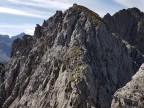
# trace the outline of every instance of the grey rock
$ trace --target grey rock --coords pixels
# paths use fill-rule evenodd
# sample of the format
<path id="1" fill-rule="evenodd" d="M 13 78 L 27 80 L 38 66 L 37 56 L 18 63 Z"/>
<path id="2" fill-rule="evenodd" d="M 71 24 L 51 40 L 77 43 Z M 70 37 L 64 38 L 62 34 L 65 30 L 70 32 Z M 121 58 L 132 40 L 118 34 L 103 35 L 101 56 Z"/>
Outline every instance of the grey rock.
<path id="1" fill-rule="evenodd" d="M 143 108 L 144 106 L 144 64 L 142 64 L 142 65 L 136 74 L 133 76 L 131 81 L 126 84 L 126 87 L 125 85 L 122 89 L 121 87 L 119 90 L 118 89 L 114 96 L 113 99 L 112 103 L 111 108 Z"/>
<path id="2" fill-rule="evenodd" d="M 133 76 L 140 66 L 144 59 L 141 52 L 135 48 L 134 48 L 121 37 L 121 34 L 111 32 L 105 22 L 95 13 L 85 7 L 74 4 L 74 6 L 70 8 L 63 13 L 61 11 L 57 11 L 56 14 L 44 22 L 42 26 L 38 25 L 35 30 L 34 36 L 25 35 L 22 39 L 16 39 L 12 46 L 12 57 L 8 63 L 6 64 L 2 75 L 0 75 L 1 84 L 0 94 L 2 101 L 0 99 L 0 107 L 3 108 L 110 108 L 112 98 L 115 91 L 119 88 L 123 86 L 130 81 L 132 76 Z"/>
<path id="3" fill-rule="evenodd" d="M 4 104 L 3 103 L 5 100 L 4 95 L 5 97 L 4 90 L 4 84 L 2 84 L 4 79 L 4 73 L 3 68 L 4 70 L 4 65 L 0 63 L 0 104 Z"/>
<path id="4" fill-rule="evenodd" d="M 24 38 L 22 37 L 26 34 L 24 33 L 25 32 L 21 33 L 15 36 L 13 36 L 10 38 L 12 42 L 18 38 L 21 38 L 19 39 Z"/>
<path id="5" fill-rule="evenodd" d="M 129 44 L 137 49 L 142 53 L 144 53 L 144 36 L 143 38 L 144 32 L 143 32 L 144 30 L 143 25 L 144 17 L 144 13 L 139 10 L 140 9 L 134 8 L 129 8 L 128 10 L 124 9 L 116 13 L 112 16 L 108 15 L 110 14 L 105 15 L 103 19 L 109 30 L 110 31 L 113 33 L 118 33 L 122 39 L 128 42 Z"/>

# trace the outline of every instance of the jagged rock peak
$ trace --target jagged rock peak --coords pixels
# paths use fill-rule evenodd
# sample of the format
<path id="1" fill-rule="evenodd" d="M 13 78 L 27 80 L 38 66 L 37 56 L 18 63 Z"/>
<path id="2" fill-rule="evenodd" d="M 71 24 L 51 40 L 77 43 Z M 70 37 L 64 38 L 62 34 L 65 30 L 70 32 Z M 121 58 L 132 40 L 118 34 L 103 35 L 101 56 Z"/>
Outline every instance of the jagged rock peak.
<path id="1" fill-rule="evenodd" d="M 140 14 L 144 12 L 141 12 L 138 8 L 134 7 L 132 8 L 128 8 L 128 11 L 134 13 Z"/>
<path id="2" fill-rule="evenodd" d="M 144 12 L 141 12 L 138 8 L 134 7 L 132 8 L 125 9 L 118 11 L 120 12 L 116 12 L 113 16 L 122 15 L 132 15 L 136 17 L 140 17 L 144 16 L 143 13 Z"/>
<path id="3" fill-rule="evenodd" d="M 111 104 L 112 97 L 115 91 L 119 88 L 123 86 L 127 83 L 137 70 L 143 61 L 143 57 L 137 50 L 133 50 L 131 47 L 127 47 L 119 36 L 119 34 L 112 33 L 107 29 L 107 25 L 101 21 L 100 17 L 96 14 L 83 6 L 75 5 L 63 13 L 59 11 L 53 16 L 46 20 L 42 26 L 37 25 L 34 36 L 26 36 L 22 39 L 17 39 L 13 44 L 13 55 L 11 59 L 5 67 L 2 76 L 0 73 L 0 99 L 3 101 L 0 101 L 0 107 L 3 108 L 26 108 L 85 108 L 109 108 Z M 138 63 L 138 58 L 140 58 L 142 62 Z"/>
<path id="4" fill-rule="evenodd" d="M 33 38 L 31 35 L 24 35 L 22 39 L 18 38 L 15 40 L 14 41 L 12 45 L 12 49 L 11 56 L 12 57 L 23 55 L 26 55 L 26 51 L 25 53 L 26 49 L 28 52 L 28 49 L 32 46 L 32 42 Z"/>
<path id="5" fill-rule="evenodd" d="M 87 15 L 92 18 L 93 21 L 96 26 L 100 23 L 101 19 L 99 15 L 93 11 L 81 5 L 76 4 L 72 4 L 74 5 L 68 9 L 63 13 L 62 11 L 56 11 L 56 14 L 53 16 L 59 16 L 60 18 L 60 16 L 64 18 L 65 16 L 66 18 L 68 14 L 69 17 L 75 16 L 81 13 L 82 12 L 83 12 Z M 48 20 L 46 21 L 44 21 L 43 26 L 47 26 Z M 50 20 L 52 18 L 51 16 Z"/>
<path id="6" fill-rule="evenodd" d="M 113 15 L 113 16 L 108 15 L 104 16 L 103 20 L 107 26 L 107 28 L 108 28 L 110 32 L 114 33 L 118 33 L 120 36 L 120 38 L 127 42 L 132 46 L 136 48 L 142 53 L 144 54 L 144 36 L 143 38 L 144 32 L 143 33 L 144 27 L 143 28 L 144 21 L 144 13 L 139 10 L 140 9 L 134 8 L 128 8 L 130 9 L 125 9 L 121 10 Z"/>
<path id="7" fill-rule="evenodd" d="M 2 70 L 4 66 L 1 62 L 0 65 L 0 72 L 1 74 L 1 70 Z"/>
<path id="8" fill-rule="evenodd" d="M 88 8 L 81 5 L 73 4 L 73 6 L 69 8 L 66 12 L 70 11 L 73 12 L 78 12 L 76 11 L 84 12 L 92 18 L 93 22 L 97 25 L 100 23 L 101 19 L 99 15 L 93 11 L 89 9 Z"/>
<path id="9" fill-rule="evenodd" d="M 144 64 L 142 64 L 142 65 L 137 73 L 133 76 L 131 81 L 126 84 L 127 85 L 122 88 L 118 90 L 117 91 L 114 96 L 113 99 L 112 103 L 111 108 L 143 108 L 144 106 Z"/>

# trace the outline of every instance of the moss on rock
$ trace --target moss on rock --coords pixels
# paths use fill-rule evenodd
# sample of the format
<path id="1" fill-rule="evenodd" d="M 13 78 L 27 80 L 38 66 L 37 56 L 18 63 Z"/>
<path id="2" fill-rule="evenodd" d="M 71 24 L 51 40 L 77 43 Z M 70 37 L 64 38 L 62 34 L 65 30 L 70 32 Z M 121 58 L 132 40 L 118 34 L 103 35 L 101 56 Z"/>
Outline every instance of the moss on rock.
<path id="1" fill-rule="evenodd" d="M 70 11 L 74 12 L 79 10 L 88 14 L 92 19 L 93 23 L 97 26 L 101 21 L 101 19 L 99 15 L 93 11 L 85 7 L 80 5 L 74 4 L 73 7 L 69 8 Z"/>

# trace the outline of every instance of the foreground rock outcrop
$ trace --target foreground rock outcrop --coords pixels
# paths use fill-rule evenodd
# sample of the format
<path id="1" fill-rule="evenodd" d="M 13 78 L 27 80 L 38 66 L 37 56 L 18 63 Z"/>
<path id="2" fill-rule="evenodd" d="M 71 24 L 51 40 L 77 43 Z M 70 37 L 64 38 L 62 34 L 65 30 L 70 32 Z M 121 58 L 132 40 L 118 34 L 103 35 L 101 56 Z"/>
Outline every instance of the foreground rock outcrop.
<path id="1" fill-rule="evenodd" d="M 34 36 L 25 35 L 22 39 L 16 39 L 13 44 L 12 49 L 12 57 L 5 67 L 5 68 L 0 76 L 0 107 L 3 108 L 110 108 L 112 98 L 115 91 L 119 88 L 123 86 L 128 82 L 138 69 L 144 60 L 142 53 L 137 49 L 126 43 L 122 37 L 117 33 L 111 32 L 106 22 L 95 13 L 85 7 L 74 4 L 74 6 L 70 8 L 63 13 L 61 11 L 57 11 L 56 14 L 44 22 L 42 26 L 38 25 L 35 30 Z"/>
<path id="2" fill-rule="evenodd" d="M 140 68 L 138 72 L 133 76 L 131 81 L 130 82 L 126 84 L 127 85 L 117 91 L 114 96 L 114 98 L 112 102 L 112 108 L 143 108 L 144 106 L 144 63 Z"/>

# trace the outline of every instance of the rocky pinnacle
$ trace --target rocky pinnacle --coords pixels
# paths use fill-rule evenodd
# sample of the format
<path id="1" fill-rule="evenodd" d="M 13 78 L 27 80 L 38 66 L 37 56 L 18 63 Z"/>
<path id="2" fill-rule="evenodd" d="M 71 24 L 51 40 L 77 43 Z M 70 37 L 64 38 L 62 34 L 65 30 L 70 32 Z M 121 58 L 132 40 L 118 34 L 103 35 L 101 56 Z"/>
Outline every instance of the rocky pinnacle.
<path id="1" fill-rule="evenodd" d="M 141 37 L 143 28 L 140 22 L 143 16 L 139 16 L 139 12 L 132 13 L 128 10 L 125 10 L 124 13 L 128 11 L 128 16 L 130 13 L 134 16 L 136 14 L 138 17 L 128 17 L 127 20 L 134 20 L 136 22 L 128 29 L 127 27 L 130 23 L 129 21 L 126 27 L 127 29 L 123 28 L 124 25 L 118 26 L 115 29 L 113 26 L 117 25 L 117 16 L 112 16 L 108 15 L 101 19 L 99 15 L 85 7 L 78 5 L 74 4 L 74 5 L 65 11 L 66 12 L 57 11 L 55 15 L 44 21 L 42 26 L 37 24 L 35 31 L 34 36 L 25 35 L 22 39 L 16 39 L 13 44 L 12 49 L 12 57 L 8 63 L 5 66 L 4 70 L 0 74 L 0 108 L 110 108 L 113 95 L 116 91 L 116 90 L 120 88 L 130 81 L 132 77 L 144 61 L 143 52 L 140 47 L 138 43 L 141 39 L 136 37 L 137 41 L 129 41 L 130 36 L 134 36 L 133 33 L 139 33 L 135 36 Z M 118 22 L 122 21 L 120 16 Z M 138 24 L 137 28 L 134 26 Z"/>

